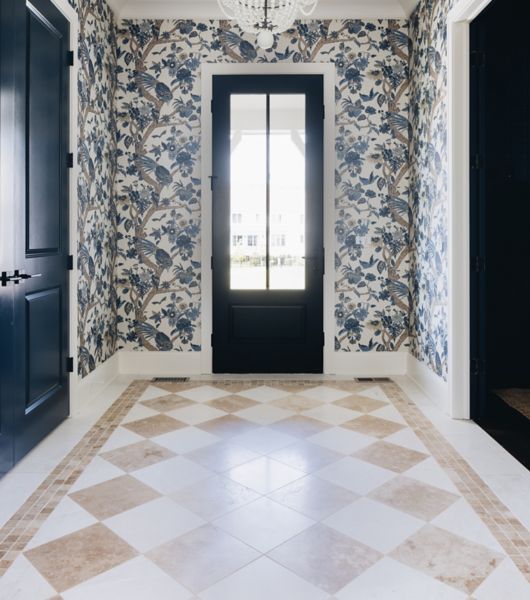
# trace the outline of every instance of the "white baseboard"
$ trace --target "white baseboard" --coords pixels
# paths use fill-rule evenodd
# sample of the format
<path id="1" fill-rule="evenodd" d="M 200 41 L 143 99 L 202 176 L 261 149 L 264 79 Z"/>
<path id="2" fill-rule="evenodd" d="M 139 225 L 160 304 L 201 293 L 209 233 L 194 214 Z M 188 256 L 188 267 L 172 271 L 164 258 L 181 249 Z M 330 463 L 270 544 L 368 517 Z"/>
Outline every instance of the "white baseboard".
<path id="1" fill-rule="evenodd" d="M 74 386 L 72 386 L 71 393 L 71 414 L 75 414 L 84 403 L 90 400 L 102 392 L 119 374 L 119 365 L 118 354 L 116 353 L 100 365 L 92 372 L 82 379 L 78 379 Z"/>
<path id="2" fill-rule="evenodd" d="M 118 350 L 119 372 L 122 375 L 155 376 L 174 376 L 185 375 L 189 376 L 202 374 L 202 352 L 155 352 Z"/>
<path id="3" fill-rule="evenodd" d="M 412 355 L 408 353 L 408 361 L 407 374 L 426 395 L 433 402 L 446 414 L 450 414 L 449 397 L 449 384 L 436 374 L 424 363 L 420 361 Z"/>
<path id="4" fill-rule="evenodd" d="M 327 374 L 344 375 L 348 375 L 354 377 L 383 377 L 395 375 L 403 375 L 407 373 L 407 358 L 408 354 L 405 352 L 334 352 L 331 357 L 331 363 L 326 370 Z"/>

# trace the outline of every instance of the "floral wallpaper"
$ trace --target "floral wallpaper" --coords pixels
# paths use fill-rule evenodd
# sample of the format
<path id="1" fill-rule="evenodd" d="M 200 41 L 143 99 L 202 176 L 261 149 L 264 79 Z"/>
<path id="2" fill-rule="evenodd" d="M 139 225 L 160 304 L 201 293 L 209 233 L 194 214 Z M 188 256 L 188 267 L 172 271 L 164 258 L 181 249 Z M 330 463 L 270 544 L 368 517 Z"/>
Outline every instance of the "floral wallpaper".
<path id="1" fill-rule="evenodd" d="M 114 97 L 116 86 L 116 31 L 112 14 L 104 0 L 76 0 L 77 7 L 80 30 L 78 52 L 79 75 L 78 84 L 79 111 L 78 118 L 79 145 L 78 150 L 79 175 L 78 184 L 78 324 L 79 353 L 78 371 L 83 377 L 116 352 L 117 333 L 116 292 L 114 277 L 116 254 L 116 212 L 114 198 L 114 182 L 116 171 L 116 124 L 114 116 Z"/>
<path id="2" fill-rule="evenodd" d="M 117 36 L 117 170 L 116 179 L 117 245 L 116 274 L 119 348 L 157 350 L 200 350 L 201 305 L 200 88 L 200 66 L 202 62 L 333 62 L 336 67 L 336 193 L 335 202 L 336 330 L 336 351 L 393 351 L 408 346 L 410 299 L 410 264 L 409 149 L 411 130 L 409 119 L 409 39 L 406 21 L 305 21 L 279 37 L 272 50 L 258 50 L 253 39 L 226 21 L 124 21 Z M 104 338 L 107 311 L 101 310 L 102 320 L 94 319 L 84 344 L 91 356 L 107 354 L 115 339 L 115 328 Z M 100 270 L 96 250 L 105 245 L 114 214 L 109 225 L 95 227 L 83 243 L 90 247 L 86 259 L 80 254 L 87 286 L 90 279 L 90 256 Z M 112 175 L 111 160 L 100 181 L 99 166 L 95 184 L 106 190 Z M 87 182 L 90 178 L 90 158 L 101 151 L 93 134 L 93 150 L 87 152 Z M 106 287 L 96 298 L 111 309 L 113 296 Z M 110 42 L 102 33 L 95 34 L 102 55 Z M 112 79 L 105 80 L 105 100 L 112 95 Z M 113 253 L 109 245 L 103 264 L 111 268 Z M 85 306 L 96 300 L 87 288 Z M 88 219 L 96 223 L 102 203 Z M 100 282 L 110 283 L 110 271 L 106 270 Z M 95 315 L 93 308 L 83 314 Z"/>
<path id="3" fill-rule="evenodd" d="M 410 19 L 410 33 L 412 42 L 411 65 L 411 119 L 412 130 L 410 199 L 412 211 L 411 248 L 412 297 L 411 328 L 411 350 L 414 356 L 427 364 L 438 376 L 447 377 L 447 215 L 447 107 L 446 100 L 447 78 L 447 53 L 446 18 L 455 0 L 422 0 Z"/>

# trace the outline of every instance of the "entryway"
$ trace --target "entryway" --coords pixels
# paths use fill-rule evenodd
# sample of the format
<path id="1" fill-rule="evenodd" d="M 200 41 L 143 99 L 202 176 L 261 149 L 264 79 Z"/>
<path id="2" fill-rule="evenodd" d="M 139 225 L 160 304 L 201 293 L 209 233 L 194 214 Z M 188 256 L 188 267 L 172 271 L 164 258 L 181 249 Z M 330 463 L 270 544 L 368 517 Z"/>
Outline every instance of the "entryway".
<path id="1" fill-rule="evenodd" d="M 69 22 L 50 0 L 32 0 L 27 3 L 10 0 L 2 3 L 1 92 L 2 195 L 0 253 L 0 356 L 0 474 L 7 471 L 69 414 L 69 372 L 72 366 L 68 357 L 69 341 L 69 288 L 68 169 L 73 159 L 69 154 L 69 67 L 73 59 L 69 49 Z"/>
<path id="2" fill-rule="evenodd" d="M 276 76 L 226 76 L 213 77 L 213 180 L 213 371 L 217 373 L 284 373 L 321 373 L 323 369 L 323 286 L 324 264 L 323 239 L 323 79 L 322 75 Z"/>
<path id="3" fill-rule="evenodd" d="M 470 229 L 471 251 L 471 386 L 472 418 L 526 466 L 530 468 L 530 377 L 528 343 L 530 321 L 527 300 L 530 295 L 530 280 L 528 276 L 530 200 L 530 82 L 526 74 L 530 65 L 530 54 L 524 20 L 512 21 L 509 38 L 499 39 L 498 24 L 510 9 L 515 13 L 521 5 L 513 0 L 495 0 L 471 23 L 471 178 Z"/>

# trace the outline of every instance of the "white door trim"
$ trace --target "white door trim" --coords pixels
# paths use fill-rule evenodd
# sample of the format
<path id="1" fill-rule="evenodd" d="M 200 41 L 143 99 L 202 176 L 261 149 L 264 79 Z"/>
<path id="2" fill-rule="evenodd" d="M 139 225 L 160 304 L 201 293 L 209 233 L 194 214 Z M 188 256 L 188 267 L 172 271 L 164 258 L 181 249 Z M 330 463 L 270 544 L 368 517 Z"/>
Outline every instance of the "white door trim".
<path id="1" fill-rule="evenodd" d="M 69 94 L 69 151 L 73 153 L 73 168 L 69 169 L 69 252 L 73 257 L 73 270 L 69 272 L 69 354 L 74 360 L 74 369 L 69 378 L 70 388 L 70 411 L 72 415 L 78 409 L 78 395 L 79 378 L 77 373 L 78 353 L 78 307 L 77 288 L 78 282 L 77 259 L 78 233 L 78 206 L 77 191 L 78 169 L 77 153 L 78 143 L 78 60 L 77 56 L 79 29 L 78 15 L 74 8 L 65 0 L 50 0 L 68 20 L 70 27 L 69 49 L 74 52 L 74 65 L 70 69 Z"/>
<path id="2" fill-rule="evenodd" d="M 325 335 L 324 358 L 324 374 L 330 374 L 335 372 L 334 332 L 335 328 L 334 317 L 334 240 L 334 205 L 335 188 L 334 184 L 335 158 L 334 140 L 335 130 L 335 67 L 332 63 L 290 64 L 285 63 L 263 64 L 248 63 L 242 64 L 224 64 L 204 63 L 201 70 L 202 96 L 201 130 L 202 134 L 201 206 L 202 220 L 201 260 L 202 270 L 201 280 L 202 296 L 201 370 L 203 374 L 212 374 L 212 350 L 211 345 L 212 323 L 212 296 L 213 292 L 211 267 L 212 245 L 212 196 L 209 177 L 212 173 L 212 117 L 211 113 L 212 79 L 214 75 L 286 75 L 315 74 L 324 76 L 324 98 L 325 110 L 324 133 L 324 237 L 325 259 L 324 290 L 324 331 Z"/>
<path id="3" fill-rule="evenodd" d="M 449 413 L 453 418 L 470 419 L 470 231 L 469 208 L 470 198 L 469 155 L 470 143 L 469 134 L 470 116 L 469 25 L 492 0 L 459 0 L 449 13 L 447 21 L 448 47 L 448 185 L 449 194 L 448 215 L 448 361 Z"/>

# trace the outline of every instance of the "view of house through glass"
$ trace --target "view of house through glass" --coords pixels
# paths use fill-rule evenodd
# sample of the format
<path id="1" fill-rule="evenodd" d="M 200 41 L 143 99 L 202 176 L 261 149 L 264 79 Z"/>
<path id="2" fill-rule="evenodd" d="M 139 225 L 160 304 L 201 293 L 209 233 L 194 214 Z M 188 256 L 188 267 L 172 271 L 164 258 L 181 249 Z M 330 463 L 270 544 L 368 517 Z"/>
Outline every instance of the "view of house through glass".
<path id="1" fill-rule="evenodd" d="M 231 98 L 231 166 L 230 281 L 231 289 L 304 289 L 305 285 L 305 114 L 305 95 L 301 94 L 233 94 Z"/>

